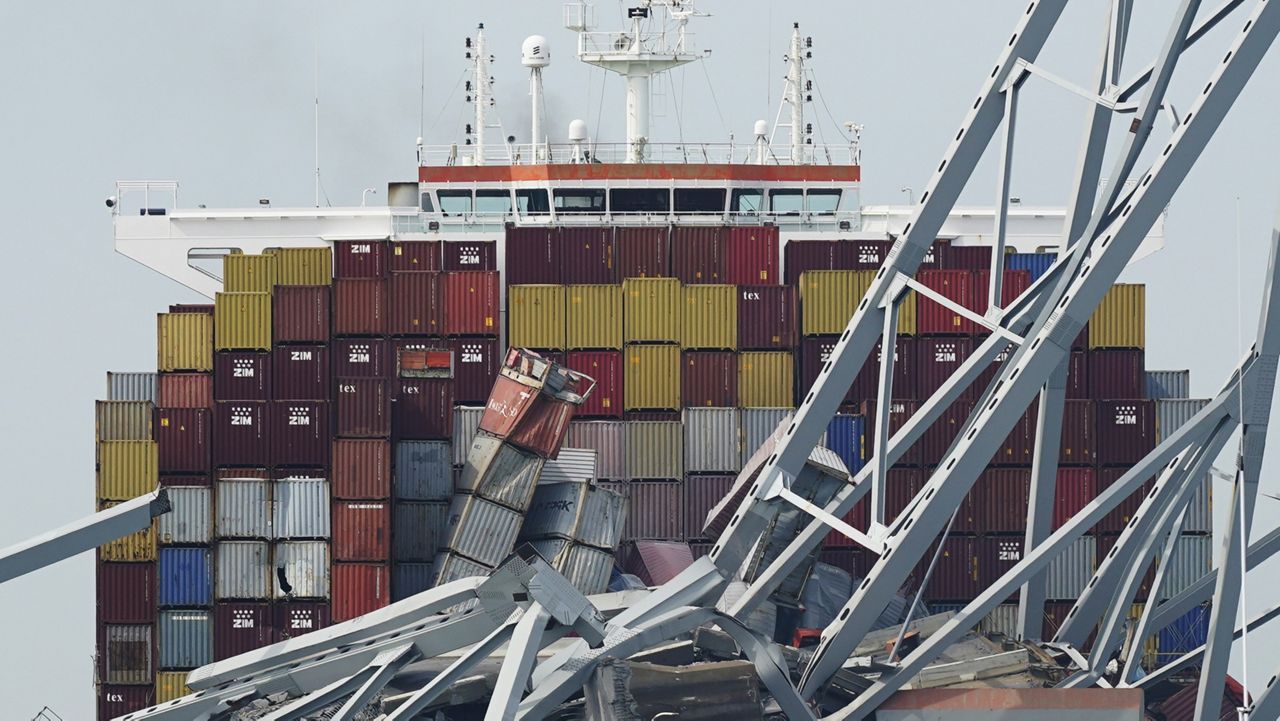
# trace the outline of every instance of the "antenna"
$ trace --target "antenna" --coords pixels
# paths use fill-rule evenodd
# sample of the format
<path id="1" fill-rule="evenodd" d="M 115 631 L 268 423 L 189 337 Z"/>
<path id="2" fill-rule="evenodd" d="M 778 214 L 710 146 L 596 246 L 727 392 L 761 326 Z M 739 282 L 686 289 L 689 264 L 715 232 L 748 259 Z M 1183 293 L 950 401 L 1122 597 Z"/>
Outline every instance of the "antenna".
<path id="1" fill-rule="evenodd" d="M 320 208 L 321 181 L 320 176 L 320 137 L 319 124 L 320 120 L 319 107 L 318 71 L 319 43 L 319 24 L 317 16 L 314 29 L 313 48 L 313 88 L 314 110 L 314 200 L 315 207 Z"/>
<path id="2" fill-rule="evenodd" d="M 791 163 L 803 165 L 806 161 L 805 146 L 813 127 L 804 123 L 804 103 L 809 100 L 808 91 L 804 76 L 804 61 L 811 57 L 812 39 L 801 37 L 799 23 L 793 23 L 793 31 L 789 52 L 786 58 L 788 65 L 788 73 L 774 131 L 782 127 L 789 127 L 791 139 Z M 790 123 L 782 123 L 783 111 L 789 106 L 790 112 Z"/>
<path id="3" fill-rule="evenodd" d="M 546 37 L 539 35 L 532 35 L 525 40 L 522 46 L 521 64 L 530 69 L 530 92 L 532 106 L 531 141 L 533 148 L 532 162 L 536 164 L 544 158 L 545 139 L 543 135 L 543 91 L 542 70 L 550 65 L 551 57 L 549 46 Z"/>

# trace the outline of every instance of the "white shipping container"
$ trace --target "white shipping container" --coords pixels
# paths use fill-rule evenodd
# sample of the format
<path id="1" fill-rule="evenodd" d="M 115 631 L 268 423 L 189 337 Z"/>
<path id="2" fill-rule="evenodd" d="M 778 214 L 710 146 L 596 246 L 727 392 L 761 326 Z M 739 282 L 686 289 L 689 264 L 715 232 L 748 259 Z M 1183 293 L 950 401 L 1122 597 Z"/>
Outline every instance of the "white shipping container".
<path id="1" fill-rule="evenodd" d="M 274 544 L 274 557 L 271 572 L 274 598 L 304 598 L 327 599 L 330 595 L 330 561 L 328 544 L 323 541 L 281 541 Z M 287 592 L 283 586 L 286 582 L 289 588 Z"/>
<path id="2" fill-rule="evenodd" d="M 330 515 L 330 493 L 329 482 L 325 479 L 295 477 L 275 482 L 272 524 L 275 538 L 308 538 L 325 539 L 331 536 Z"/>
<path id="3" fill-rule="evenodd" d="M 1153 400 L 1168 399 L 1184 399 L 1189 398 L 1190 381 L 1190 370 L 1146 370 L 1144 376 L 1146 392 L 1146 397 Z"/>
<path id="4" fill-rule="evenodd" d="M 215 531 L 218 538 L 271 538 L 269 506 L 270 496 L 270 482 L 262 479 L 225 479 L 217 482 L 215 491 L 216 509 Z"/>
<path id="5" fill-rule="evenodd" d="M 736 408 L 687 408 L 683 412 L 685 467 L 686 473 L 736 473 L 741 467 L 741 451 L 739 447 L 741 430 L 740 413 Z"/>
<path id="6" fill-rule="evenodd" d="M 1016 638 L 1018 634 L 1018 604 L 999 604 L 978 624 L 978 632 L 983 633 L 995 633 L 1002 634 L 1010 638 Z"/>
<path id="7" fill-rule="evenodd" d="M 467 461 L 462 470 L 457 489 L 458 493 L 472 494 L 522 513 L 527 508 L 545 462 L 543 458 L 506 444 L 500 439 L 485 435 L 479 435 L 474 440 Z"/>
<path id="8" fill-rule="evenodd" d="M 741 451 L 744 466 L 764 442 L 775 430 L 778 426 L 793 410 L 788 408 L 750 408 L 743 409 L 740 416 L 742 442 Z"/>
<path id="9" fill-rule="evenodd" d="M 449 513 L 447 537 L 447 548 L 452 552 L 495 569 L 514 548 L 522 520 L 521 514 L 497 504 L 474 496 L 459 494 L 453 500 Z"/>
<path id="10" fill-rule="evenodd" d="M 1051 600 L 1074 601 L 1081 594 L 1096 570 L 1096 539 L 1091 536 L 1081 536 L 1048 564 L 1046 575 L 1046 599 Z"/>
<path id="11" fill-rule="evenodd" d="M 542 470 L 540 478 L 541 483 L 575 482 L 592 481 L 597 480 L 597 455 L 596 450 L 564 447 L 560 449 L 557 458 L 547 460 Z"/>
<path id="12" fill-rule="evenodd" d="M 157 394 L 157 382 L 158 374 L 154 372 L 107 372 L 107 392 L 106 399 L 113 401 L 146 401 L 155 402 Z"/>
<path id="13" fill-rule="evenodd" d="M 270 548 L 268 543 L 259 541 L 221 541 L 215 545 L 216 579 L 216 597 L 220 600 L 236 599 L 241 600 L 267 599 L 270 570 Z"/>
<path id="14" fill-rule="evenodd" d="M 1216 547 L 1212 536 L 1201 536 L 1183 535 L 1176 541 L 1174 553 L 1166 569 L 1159 596 L 1162 600 L 1171 598 L 1187 588 L 1205 574 L 1212 570 L 1213 558 Z"/>
<path id="15" fill-rule="evenodd" d="M 609 550 L 614 549 L 619 541 L 627 515 L 627 499 L 621 494 L 600 486 L 584 483 L 539 483 L 534 498 L 525 516 L 520 535 L 521 540 L 552 538 L 571 539 L 587 545 Z"/>
<path id="16" fill-rule="evenodd" d="M 478 577 L 486 577 L 491 573 L 492 569 L 476 562 L 453 553 L 441 553 L 432 565 L 436 568 L 436 586 L 465 578 Z"/>
<path id="17" fill-rule="evenodd" d="M 1212 497 L 1212 480 L 1210 476 L 1206 475 L 1197 488 L 1188 504 L 1183 520 L 1182 528 L 1183 532 L 1211 534 L 1213 530 Z"/>
<path id="18" fill-rule="evenodd" d="M 480 421 L 484 411 L 484 407 L 454 407 L 454 417 L 452 442 L 453 450 L 453 464 L 460 467 L 466 463 L 467 455 L 478 432 Z"/>
<path id="19" fill-rule="evenodd" d="M 572 542 L 564 539 L 544 539 L 531 542 L 531 546 L 554 568 L 564 576 L 574 587 L 585 595 L 602 593 L 606 591 L 614 563 L 614 558 L 612 553 Z"/>
<path id="20" fill-rule="evenodd" d="M 624 423 L 620 421 L 571 421 L 564 445 L 575 448 L 583 448 L 595 450 L 597 454 L 597 475 L 602 480 L 626 480 L 625 461 Z"/>
<path id="21" fill-rule="evenodd" d="M 173 487 L 165 488 L 171 505 L 170 512 L 159 516 L 157 520 L 158 541 L 162 544 L 209 544 L 212 539 L 213 518 L 212 511 L 212 489 L 208 487 Z"/>

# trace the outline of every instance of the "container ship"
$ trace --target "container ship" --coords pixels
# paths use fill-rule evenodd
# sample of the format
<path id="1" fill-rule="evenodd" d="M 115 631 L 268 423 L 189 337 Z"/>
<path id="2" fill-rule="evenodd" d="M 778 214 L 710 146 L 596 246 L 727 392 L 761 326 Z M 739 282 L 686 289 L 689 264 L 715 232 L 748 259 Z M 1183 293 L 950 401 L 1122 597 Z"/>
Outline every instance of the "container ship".
<path id="1" fill-rule="evenodd" d="M 749 457 L 807 393 L 908 217 L 909 207 L 863 207 L 857 125 L 849 145 L 814 145 L 810 119 L 812 40 L 793 27 L 777 142 L 761 121 L 750 144 L 657 143 L 649 140 L 650 79 L 702 56 L 680 3 L 633 8 L 627 32 L 594 32 L 587 4 L 570 7 L 580 60 L 627 78 L 627 141 L 598 143 L 580 120 L 555 144 L 541 125 L 542 72 L 551 61 L 545 38 L 526 41 L 520 59 L 530 75 L 533 121 L 527 144 L 498 134 L 484 26 L 464 44 L 472 117 L 459 144 L 417 146 L 417 181 L 388 183 L 386 207 L 209 209 L 180 206 L 175 182 L 121 182 L 111 202 L 118 251 L 211 298 L 209 305 L 176 305 L 157 315 L 156 368 L 108 374 L 106 397 L 97 404 L 97 499 L 100 509 L 165 486 L 174 508 L 149 530 L 100 548 L 97 565 L 97 677 L 99 719 L 113 718 L 185 695 L 190 670 L 374 611 L 433 586 L 446 563 L 466 561 L 479 573 L 493 567 L 449 538 L 451 503 L 508 348 L 527 349 L 596 383 L 568 425 L 561 455 L 590 451 L 584 477 L 627 501 L 619 545 L 595 549 L 597 569 L 581 590 L 597 594 L 627 575 L 657 585 L 711 548 L 703 522 Z M 1054 523 L 1070 517 L 1206 403 L 1189 397 L 1189 372 L 1146 368 L 1144 287 L 1115 285 L 1070 352 Z M 957 513 L 921 598 L 933 612 L 961 606 L 1021 558 L 1035 426 L 1034 408 L 1011 433 Z M 992 208 L 952 213 L 917 277 L 918 282 L 977 314 L 1012 300 L 1052 266 L 1066 211 L 1014 205 L 1003 253 L 991 246 Z M 910 296 L 900 312 L 889 423 L 899 428 L 991 331 L 949 306 Z M 1048 639 L 1136 508 L 1137 493 L 1050 567 L 1043 627 Z M 943 457 L 998 363 L 888 472 L 887 518 L 900 513 Z M 854 472 L 871 457 L 880 360 L 873 357 L 854 380 L 823 441 Z M 1139 599 L 1167 598 L 1211 568 L 1210 488 L 1208 478 L 1182 521 L 1178 560 L 1158 589 L 1146 580 Z M 830 588 L 851 587 L 868 566 L 867 551 L 832 531 L 815 571 Z M 1198 608 L 1144 650 L 1149 657 L 1175 656 L 1204 642 L 1205 612 Z M 777 631 L 786 637 L 810 624 L 801 609 L 777 608 Z M 988 617 L 984 628 L 1013 634 L 1017 608 L 1004 604 Z M 844 520 L 862 530 L 871 522 L 865 501 Z M 494 526 L 521 523 L 521 515 L 502 507 Z M 1158 224 L 1139 254 L 1161 248 Z"/>

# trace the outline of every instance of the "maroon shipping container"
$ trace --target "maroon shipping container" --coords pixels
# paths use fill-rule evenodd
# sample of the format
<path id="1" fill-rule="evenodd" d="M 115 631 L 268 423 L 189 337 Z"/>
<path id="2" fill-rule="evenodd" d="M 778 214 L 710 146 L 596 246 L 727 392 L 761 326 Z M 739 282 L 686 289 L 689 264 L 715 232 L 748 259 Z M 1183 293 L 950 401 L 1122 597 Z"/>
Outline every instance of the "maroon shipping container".
<path id="1" fill-rule="evenodd" d="M 317 286 L 277 286 L 273 291 L 272 313 L 273 339 L 275 343 L 327 343 L 330 337 L 331 285 Z"/>
<path id="2" fill-rule="evenodd" d="M 1004 270 L 1002 279 L 1000 308 L 1005 308 L 1012 304 L 1016 299 L 1030 287 L 1031 281 L 1030 272 L 1023 270 Z M 988 305 L 990 270 L 979 270 L 974 272 L 974 298 L 973 307 L 981 309 L 980 313 L 985 313 Z M 980 326 L 975 326 L 975 332 L 985 335 L 989 333 L 987 328 Z"/>
<path id="3" fill-rule="evenodd" d="M 1066 400 L 1064 404 L 1059 455 L 1059 464 L 1065 466 L 1092 466 L 1096 461 L 1097 426 L 1096 421 L 1096 404 L 1089 400 Z"/>
<path id="4" fill-rule="evenodd" d="M 217 453 L 211 453 L 213 424 L 210 410 L 206 408 L 155 408 L 153 414 L 153 432 L 158 448 L 158 467 L 161 474 L 178 473 L 207 473 L 210 469 L 211 458 Z"/>
<path id="5" fill-rule="evenodd" d="M 328 627 L 331 623 L 329 602 L 317 601 L 286 601 L 275 604 L 273 625 L 277 642 L 300 636 L 310 632 Z"/>
<path id="6" fill-rule="evenodd" d="M 483 405 L 488 397 L 503 360 L 503 351 L 497 338 L 456 338 L 448 340 L 448 347 L 454 352 L 454 380 L 453 385 L 454 403 Z"/>
<path id="7" fill-rule="evenodd" d="M 933 395 L 972 354 L 974 350 L 974 343 L 972 339 L 963 337 L 922 337 L 915 341 L 915 349 L 917 377 L 916 392 L 918 398 L 927 399 Z M 973 387 L 971 385 L 961 397 L 972 400 Z"/>
<path id="8" fill-rule="evenodd" d="M 681 411 L 628 411 L 624 413 L 623 419 L 627 422 L 651 421 L 666 422 L 679 422 L 683 419 Z"/>
<path id="9" fill-rule="evenodd" d="M 893 399 L 913 400 L 917 395 L 916 338 L 898 337 L 896 341 L 894 372 Z M 828 360 L 838 340 L 838 336 L 806 336 L 801 341 L 801 394 L 807 394 Z M 864 364 L 846 393 L 845 400 L 854 403 L 878 397 L 881 348 L 878 341 L 873 356 Z"/>
<path id="10" fill-rule="evenodd" d="M 785 282 L 789 287 L 798 285 L 802 273 L 811 270 L 833 270 L 843 268 L 840 260 L 843 249 L 840 241 L 826 240 L 792 240 L 787 242 L 784 249 L 785 261 Z"/>
<path id="11" fill-rule="evenodd" d="M 334 441 L 332 451 L 332 494 L 335 499 L 385 499 L 391 496 L 391 444 L 385 440 L 364 440 L 344 439 Z"/>
<path id="12" fill-rule="evenodd" d="M 922 463 L 929 466 L 934 466 L 941 463 L 952 443 L 959 434 L 974 408 L 974 401 L 957 400 L 943 412 L 940 418 L 927 429 L 917 445 L 921 452 L 920 458 Z M 868 419 L 868 430 L 874 421 Z"/>
<path id="13" fill-rule="evenodd" d="M 622 353 L 618 351 L 575 351 L 566 354 L 565 365 L 569 368 L 592 377 L 596 382 L 594 389 L 582 405 L 578 407 L 575 416 L 586 418 L 621 418 L 623 409 L 623 376 Z"/>
<path id="14" fill-rule="evenodd" d="M 1093 468 L 1059 468 L 1056 475 L 1055 492 L 1052 529 L 1057 530 L 1097 496 L 1097 484 L 1096 473 Z"/>
<path id="15" fill-rule="evenodd" d="M 391 273 L 388 290 L 388 303 L 390 311 L 389 334 L 404 336 L 441 336 L 440 291 L 441 274 L 433 272 Z"/>
<path id="16" fill-rule="evenodd" d="M 889 427 L 886 440 L 890 439 L 919 409 L 918 402 L 907 400 L 895 400 L 891 403 L 889 415 Z M 873 457 L 876 432 L 876 401 L 863 401 L 859 412 L 866 418 L 866 440 L 863 444 L 863 458 L 868 461 Z M 924 438 L 901 455 L 896 465 L 917 466 L 922 463 L 923 448 L 928 438 Z M 935 425 L 942 423 L 941 418 Z"/>
<path id="17" fill-rule="evenodd" d="M 979 569 L 979 552 L 977 539 L 965 536 L 949 536 L 943 542 L 942 552 L 938 555 L 937 562 L 925 588 L 924 599 L 937 601 L 950 600 L 967 602 L 983 591 Z M 915 568 L 915 583 L 920 584 L 937 548 L 936 541 Z"/>
<path id="18" fill-rule="evenodd" d="M 119 718 L 147 708 L 154 705 L 155 692 L 153 686 L 132 686 L 101 684 L 98 688 L 98 718 L 102 720 Z"/>
<path id="19" fill-rule="evenodd" d="M 332 373 L 333 377 L 390 378 L 395 373 L 395 358 L 393 354 L 394 347 L 389 341 L 382 339 L 338 339 L 333 342 Z"/>
<path id="20" fill-rule="evenodd" d="M 365 240 L 335 241 L 333 250 L 334 260 L 334 277 L 340 279 L 359 279 L 382 278 L 387 274 L 388 264 L 388 245 L 386 241 Z"/>
<path id="21" fill-rule="evenodd" d="M 493 271 L 497 270 L 495 241 L 442 241 L 442 271 Z"/>
<path id="22" fill-rule="evenodd" d="M 1126 497 L 1096 525 L 1094 530 L 1099 533 L 1120 533 L 1135 515 L 1145 498 L 1150 492 L 1154 485 L 1154 480 L 1147 480 L 1136 490 Z M 1097 493 L 1100 496 L 1113 486 L 1130 468 L 1099 468 L 1096 475 Z"/>
<path id="23" fill-rule="evenodd" d="M 165 474 L 160 477 L 160 485 L 166 487 L 190 487 L 194 486 L 207 487 L 211 485 L 212 481 L 210 474 L 206 473 L 201 473 L 197 474 Z"/>
<path id="24" fill-rule="evenodd" d="M 839 257 L 838 261 L 840 269 L 865 270 L 877 270 L 883 263 L 891 246 L 890 241 L 872 240 L 857 240 L 853 241 L 841 241 L 839 245 Z"/>
<path id="25" fill-rule="evenodd" d="M 863 578 L 870 566 L 865 548 L 858 547 L 854 548 L 833 548 L 821 550 L 817 561 L 837 567 L 847 572 L 855 579 Z"/>
<path id="26" fill-rule="evenodd" d="M 275 643 L 273 612 L 269 603 L 236 603 L 215 603 L 213 617 L 213 645 L 214 661 L 219 661 Z"/>
<path id="27" fill-rule="evenodd" d="M 891 522 L 898 517 L 921 490 L 925 481 L 925 474 L 922 469 L 912 468 L 894 468 L 889 470 L 886 480 L 886 521 Z"/>
<path id="28" fill-rule="evenodd" d="M 389 322 L 387 304 L 387 282 L 382 279 L 346 279 L 336 280 L 334 285 L 333 330 L 336 335 L 361 336 L 378 336 L 386 334 Z"/>
<path id="29" fill-rule="evenodd" d="M 566 284 L 619 284 L 617 254 L 613 229 L 606 227 L 560 227 L 558 234 L 562 264 L 562 282 Z"/>
<path id="30" fill-rule="evenodd" d="M 976 329 L 976 324 L 956 312 L 917 293 L 917 331 L 923 335 L 972 335 Z M 966 270 L 948 270 L 931 269 L 918 271 L 917 278 L 920 283 L 963 307 L 976 311 L 973 272 Z"/>
<path id="31" fill-rule="evenodd" d="M 518 425 L 507 435 L 506 440 L 511 444 L 545 458 L 556 458 L 576 409 L 573 404 L 547 396 L 540 396 L 537 403 L 533 404 L 520 420 Z"/>
<path id="32" fill-rule="evenodd" d="M 638 277 L 671 277 L 671 240 L 669 227 L 654 227 L 616 228 L 615 239 L 619 280 Z"/>
<path id="33" fill-rule="evenodd" d="M 938 268 L 952 270 L 969 270 L 973 271 L 989 269 L 991 264 L 992 246 L 986 245 L 964 246 L 958 246 L 951 243 L 947 243 L 936 246 Z"/>
<path id="34" fill-rule="evenodd" d="M 1143 350 L 1118 349 L 1096 349 L 1088 352 L 1088 373 L 1089 397 L 1096 399 L 1141 399 L 1145 397 L 1145 354 Z"/>
<path id="35" fill-rule="evenodd" d="M 1097 536 L 1095 561 L 1100 566 L 1119 540 L 1119 534 L 1108 534 Z M 1137 588 L 1134 598 L 1135 602 L 1140 603 L 1145 602 L 1149 597 L 1155 581 L 1155 570 L 1154 561 L 1148 568 Z"/>
<path id="36" fill-rule="evenodd" d="M 649 586 L 665 584 L 691 565 L 694 557 L 688 544 L 681 542 L 642 540 L 620 544 L 617 552 L 618 564 L 625 573 L 636 575 L 644 583 Z"/>
<path id="37" fill-rule="evenodd" d="M 984 369 L 967 391 L 969 397 L 974 400 L 979 400 L 999 371 L 1003 364 L 1010 356 L 1015 349 L 1012 344 L 1008 344 Z M 975 344 L 975 350 L 981 344 Z M 927 399 L 922 396 L 922 400 Z"/>
<path id="38" fill-rule="evenodd" d="M 242 400 L 263 401 L 272 399 L 271 378 L 271 354 L 266 352 L 254 352 L 230 351 L 215 354 L 213 395 L 216 400 Z"/>
<path id="39" fill-rule="evenodd" d="M 215 306 L 212 304 L 171 304 L 168 309 L 168 313 L 181 313 L 214 315 Z"/>
<path id="40" fill-rule="evenodd" d="M 271 404 L 271 465 L 276 467 L 324 468 L 329 466 L 331 445 L 329 415 L 329 403 L 325 401 L 276 401 Z"/>
<path id="41" fill-rule="evenodd" d="M 390 556 L 391 516 L 391 502 L 387 500 L 358 500 L 354 501 L 335 501 L 332 506 L 333 557 L 335 561 L 386 561 Z"/>
<path id="42" fill-rule="evenodd" d="M 156 614 L 157 605 L 156 592 L 156 567 L 154 563 L 122 563 L 104 562 L 99 560 L 96 565 L 96 615 L 98 623 L 147 624 L 152 622 Z"/>
<path id="43" fill-rule="evenodd" d="M 1023 554 L 1024 539 L 1022 535 L 1014 536 L 989 536 L 977 540 L 978 556 L 978 581 L 982 589 L 995 583 L 1006 573 L 1022 560 Z M 1015 592 L 1008 598 L 1017 598 L 1020 592 Z"/>
<path id="44" fill-rule="evenodd" d="M 271 366 L 272 374 L 272 392 L 274 400 L 327 400 L 330 396 L 329 348 L 324 346 L 298 345 L 281 345 L 273 349 Z"/>
<path id="45" fill-rule="evenodd" d="M 1155 447 L 1156 438 L 1154 401 L 1131 400 L 1099 400 L 1097 407 L 1097 461 L 1100 466 L 1112 466 L 1131 465 L 1139 461 Z"/>
<path id="46" fill-rule="evenodd" d="M 446 379 L 400 379 L 395 382 L 397 389 L 392 406 L 392 424 L 393 436 L 398 440 L 450 440 L 452 436 L 453 418 L 453 383 Z"/>
<path id="47" fill-rule="evenodd" d="M 738 303 L 738 346 L 740 350 L 792 350 L 798 343 L 798 305 L 794 286 L 768 285 L 744 285 L 739 288 Z"/>
<path id="48" fill-rule="evenodd" d="M 211 408 L 214 400 L 214 384 L 213 375 L 208 373 L 159 373 L 157 380 L 157 392 L 156 405 L 168 408 Z"/>
<path id="49" fill-rule="evenodd" d="M 445 274 L 443 286 L 443 322 L 445 335 L 453 336 L 495 336 L 499 333 L 500 311 L 499 277 L 496 271 L 478 272 L 450 272 Z"/>
<path id="50" fill-rule="evenodd" d="M 688 227 L 676 226 L 672 232 L 672 274 L 686 284 L 714 284 L 727 283 L 725 269 L 725 228 L 694 226 Z"/>
<path id="51" fill-rule="evenodd" d="M 391 430 L 390 403 L 388 380 L 381 378 L 338 378 L 336 382 L 336 436 L 350 438 L 389 438 Z"/>
<path id="52" fill-rule="evenodd" d="M 1014 425 L 991 459 L 990 464 L 997 466 L 1027 466 L 1032 462 L 1038 413 L 1038 400 L 1035 400 Z"/>
<path id="53" fill-rule="evenodd" d="M 562 284 L 564 261 L 556 229 L 548 227 L 515 227 L 509 225 L 506 230 L 506 273 L 505 280 L 508 285 L 543 284 Z"/>
<path id="54" fill-rule="evenodd" d="M 691 475 L 686 477 L 684 491 L 685 495 L 684 504 L 685 525 L 684 536 L 690 539 L 706 538 L 703 527 L 708 514 L 714 506 L 730 493 L 735 477 L 731 475 Z"/>
<path id="55" fill-rule="evenodd" d="M 1068 359 L 1068 366 L 1065 398 L 1070 399 L 1088 399 L 1090 391 L 1087 354 L 1084 350 L 1070 352 Z"/>
<path id="56" fill-rule="evenodd" d="M 685 407 L 736 407 L 738 403 L 738 354 L 728 351 L 686 351 L 682 353 L 681 394 Z"/>
<path id="57" fill-rule="evenodd" d="M 870 495 L 868 494 L 858 501 L 844 516 L 842 520 L 847 524 L 859 530 L 865 531 L 870 525 Z M 857 543 L 834 529 L 828 533 L 823 542 L 823 548 L 843 548 L 862 547 Z"/>
<path id="58" fill-rule="evenodd" d="M 389 266 L 391 272 L 440 271 L 442 267 L 441 241 L 395 241 L 390 244 L 390 261 Z"/>
<path id="59" fill-rule="evenodd" d="M 981 514 L 973 531 L 983 533 L 1022 533 L 1025 528 L 1030 489 L 1031 471 L 1026 469 L 992 468 L 985 471 L 979 479 L 975 488 L 982 503 Z"/>
<path id="60" fill-rule="evenodd" d="M 390 602 L 390 566 L 386 563 L 334 563 L 332 567 L 333 592 L 331 614 L 334 623 L 350 620 L 384 607 Z"/>
<path id="61" fill-rule="evenodd" d="M 726 236 L 724 244 L 724 282 L 736 285 L 778 285 L 781 281 L 779 270 L 779 232 L 776 226 L 743 227 L 728 227 L 724 232 Z"/>
<path id="62" fill-rule="evenodd" d="M 215 470 L 212 474 L 214 481 L 219 481 L 231 479 L 254 479 L 271 480 L 276 476 L 270 470 L 261 467 L 255 468 L 247 468 L 224 468 Z"/>

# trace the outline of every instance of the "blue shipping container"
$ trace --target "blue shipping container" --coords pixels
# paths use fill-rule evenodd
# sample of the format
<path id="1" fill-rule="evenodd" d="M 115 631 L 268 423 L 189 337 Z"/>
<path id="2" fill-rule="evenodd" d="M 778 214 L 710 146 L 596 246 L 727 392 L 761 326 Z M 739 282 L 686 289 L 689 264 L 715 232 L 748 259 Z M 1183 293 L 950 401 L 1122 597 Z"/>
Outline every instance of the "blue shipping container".
<path id="1" fill-rule="evenodd" d="M 158 592 L 158 602 L 160 606 L 208 606 L 212 604 L 212 574 L 209 548 L 168 548 L 159 549 L 157 574 Z"/>
<path id="2" fill-rule="evenodd" d="M 429 589 L 433 586 L 434 576 L 433 565 L 429 563 L 395 563 L 392 568 L 392 602 L 399 601 Z"/>
<path id="3" fill-rule="evenodd" d="M 862 449 L 865 435 L 865 419 L 861 416 L 835 415 L 827 426 L 825 447 L 836 453 L 845 464 L 851 476 L 861 470 L 864 465 Z"/>
<path id="4" fill-rule="evenodd" d="M 450 500 L 453 490 L 452 457 L 451 443 L 445 441 L 403 441 L 396 443 L 394 456 L 393 491 L 397 500 Z"/>
<path id="5" fill-rule="evenodd" d="M 1160 631 L 1157 636 L 1157 658 L 1162 663 L 1179 657 L 1207 643 L 1208 626 L 1210 618 L 1209 610 L 1202 606 L 1193 609 Z"/>
<path id="6" fill-rule="evenodd" d="M 1031 280 L 1033 283 L 1049 270 L 1057 258 L 1057 253 L 1011 253 L 1006 255 L 1006 268 L 1010 270 L 1025 270 L 1029 272 Z"/>

